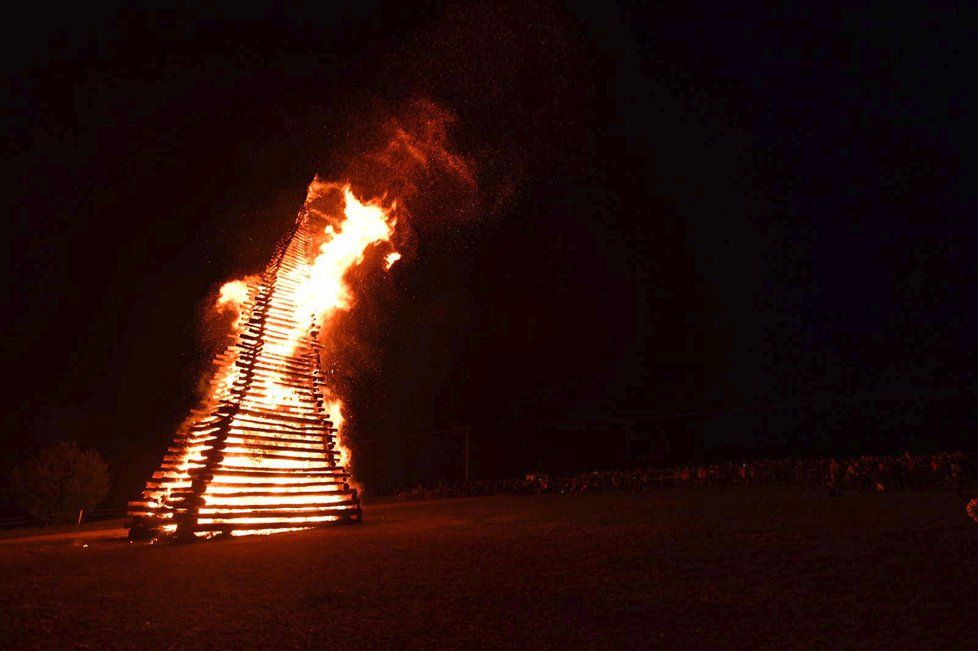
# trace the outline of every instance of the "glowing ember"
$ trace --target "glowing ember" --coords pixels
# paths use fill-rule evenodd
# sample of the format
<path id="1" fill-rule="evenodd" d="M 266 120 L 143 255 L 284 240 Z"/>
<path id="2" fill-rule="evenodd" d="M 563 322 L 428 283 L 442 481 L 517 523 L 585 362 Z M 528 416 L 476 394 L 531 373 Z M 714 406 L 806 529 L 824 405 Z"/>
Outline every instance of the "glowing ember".
<path id="1" fill-rule="evenodd" d="M 146 486 L 141 499 L 130 503 L 131 537 L 155 538 L 168 535 L 205 538 L 220 534 L 246 535 L 292 531 L 337 521 L 358 522 L 361 514 L 357 492 L 349 483 L 350 452 L 342 442 L 342 402 L 323 381 L 317 333 L 335 312 L 351 308 L 354 295 L 344 279 L 348 270 L 364 261 L 371 246 L 382 245 L 389 249 L 384 262 L 387 269 L 400 257 L 389 245 L 394 226 L 393 208 L 359 200 L 349 187 L 326 183 L 316 179 L 310 184 L 306 201 L 293 229 L 279 248 L 263 275 L 229 282 L 221 287 L 215 307 L 237 312 L 233 341 L 214 361 L 216 368 L 205 403 L 191 415 L 172 444 L 161 467 Z M 332 215 L 318 208 L 333 193 L 342 199 L 342 214 Z"/>

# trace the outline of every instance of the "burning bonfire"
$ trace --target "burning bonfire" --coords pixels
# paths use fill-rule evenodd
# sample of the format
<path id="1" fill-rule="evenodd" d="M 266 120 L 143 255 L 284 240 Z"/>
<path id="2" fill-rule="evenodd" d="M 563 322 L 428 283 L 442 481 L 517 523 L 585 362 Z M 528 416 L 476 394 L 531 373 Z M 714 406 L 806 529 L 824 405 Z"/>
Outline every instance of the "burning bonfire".
<path id="1" fill-rule="evenodd" d="M 203 404 L 190 415 L 139 498 L 129 503 L 130 539 L 193 539 L 224 535 L 266 534 L 304 529 L 332 523 L 356 523 L 361 521 L 361 506 L 349 472 L 350 455 L 342 440 L 342 404 L 325 380 L 318 332 L 333 313 L 350 308 L 353 294 L 343 278 L 348 270 L 364 261 L 370 247 L 385 246 L 387 269 L 400 257 L 389 242 L 395 225 L 393 210 L 377 202 L 360 202 L 350 187 L 325 183 L 316 178 L 309 187 L 306 200 L 291 230 L 281 242 L 263 274 L 223 285 L 217 304 L 222 309 L 233 309 L 237 316 L 226 349 L 214 359 L 215 371 Z"/>

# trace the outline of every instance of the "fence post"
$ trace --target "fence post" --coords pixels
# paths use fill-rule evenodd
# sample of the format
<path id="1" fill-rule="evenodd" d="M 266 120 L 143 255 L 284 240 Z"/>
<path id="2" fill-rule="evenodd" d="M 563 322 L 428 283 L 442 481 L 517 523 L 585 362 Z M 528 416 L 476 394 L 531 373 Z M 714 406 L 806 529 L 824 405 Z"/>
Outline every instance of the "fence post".
<path id="1" fill-rule="evenodd" d="M 465 436 L 464 449 L 464 481 L 467 483 L 469 480 L 469 444 L 470 426 L 466 426 L 464 432 Z"/>

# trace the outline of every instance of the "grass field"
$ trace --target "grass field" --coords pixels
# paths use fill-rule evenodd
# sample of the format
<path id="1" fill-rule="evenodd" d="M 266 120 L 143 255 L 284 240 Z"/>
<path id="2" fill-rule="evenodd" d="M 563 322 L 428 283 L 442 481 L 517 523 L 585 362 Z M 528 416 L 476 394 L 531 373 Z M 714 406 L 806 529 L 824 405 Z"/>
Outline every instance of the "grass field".
<path id="1" fill-rule="evenodd" d="M 852 646 L 959 648 L 978 647 L 978 527 L 964 516 L 964 499 L 947 493 L 852 495 L 837 499 L 799 491 L 702 489 L 618 494 L 481 498 L 366 505 L 364 525 L 182 545 L 126 544 L 121 530 L 0 541 L 0 643 L 7 647 L 320 647 L 334 643 L 344 649 L 391 647 L 773 647 Z"/>

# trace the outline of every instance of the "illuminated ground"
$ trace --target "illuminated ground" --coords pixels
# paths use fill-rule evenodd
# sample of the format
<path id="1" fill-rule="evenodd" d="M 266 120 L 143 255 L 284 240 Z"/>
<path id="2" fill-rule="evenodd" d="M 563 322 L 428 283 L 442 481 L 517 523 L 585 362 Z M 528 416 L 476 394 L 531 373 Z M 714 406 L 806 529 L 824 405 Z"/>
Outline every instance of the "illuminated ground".
<path id="1" fill-rule="evenodd" d="M 875 646 L 973 646 L 978 593 L 978 528 L 963 513 L 964 499 L 945 493 L 848 496 L 832 500 L 817 494 L 755 490 L 719 492 L 700 490 L 631 494 L 483 498 L 375 505 L 365 511 L 365 525 L 181 546 L 138 546 L 90 533 L 76 543 L 69 537 L 0 541 L 0 647 L 64 645 L 99 647 L 284 646 L 320 647 L 335 642 L 340 648 L 446 646 L 684 646 L 832 646 L 870 642 Z"/>

